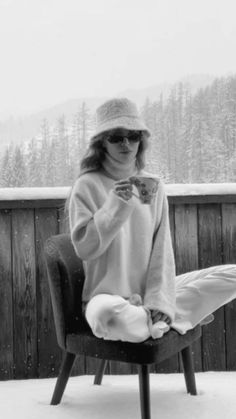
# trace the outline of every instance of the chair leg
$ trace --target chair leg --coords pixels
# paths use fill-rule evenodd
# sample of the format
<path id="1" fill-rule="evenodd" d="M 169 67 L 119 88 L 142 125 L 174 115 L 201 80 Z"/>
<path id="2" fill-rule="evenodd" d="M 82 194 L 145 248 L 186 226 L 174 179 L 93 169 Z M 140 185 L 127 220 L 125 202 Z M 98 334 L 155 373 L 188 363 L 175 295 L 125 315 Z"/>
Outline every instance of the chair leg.
<path id="1" fill-rule="evenodd" d="M 141 418 L 144 419 L 151 419 L 150 402 L 150 392 L 149 373 L 149 369 L 148 365 L 138 365 L 139 381 L 140 400 L 141 414 Z"/>
<path id="2" fill-rule="evenodd" d="M 181 355 L 185 380 L 187 392 L 191 394 L 192 395 L 197 395 L 196 384 L 194 370 L 193 358 L 191 350 L 191 346 L 188 346 L 181 351 Z"/>
<path id="3" fill-rule="evenodd" d="M 71 372 L 72 368 L 76 355 L 68 352 L 66 352 L 62 363 L 60 372 L 58 377 L 52 398 L 51 403 L 51 405 L 56 405 L 60 403 L 62 397 L 68 380 Z"/>
<path id="4" fill-rule="evenodd" d="M 96 373 L 94 380 L 94 385 L 100 385 L 102 381 L 103 376 L 107 365 L 107 360 L 101 359 L 103 360 L 100 360 Z"/>

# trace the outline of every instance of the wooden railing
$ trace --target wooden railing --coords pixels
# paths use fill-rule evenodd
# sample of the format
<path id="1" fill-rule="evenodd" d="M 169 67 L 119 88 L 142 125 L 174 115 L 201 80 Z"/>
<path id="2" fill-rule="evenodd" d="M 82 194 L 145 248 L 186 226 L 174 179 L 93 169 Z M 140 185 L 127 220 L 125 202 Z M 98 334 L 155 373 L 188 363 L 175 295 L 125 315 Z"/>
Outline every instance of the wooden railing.
<path id="1" fill-rule="evenodd" d="M 69 188 L 21 188 L 21 189 L 0 189 L 0 300 L 0 379 L 50 377 L 57 375 L 61 359 L 61 352 L 58 348 L 56 340 L 48 285 L 43 252 L 44 241 L 50 236 L 68 230 L 68 223 L 65 217 L 64 208 L 65 200 L 69 193 Z M 214 185 L 166 185 L 170 208 L 170 222 L 178 274 L 218 264 L 236 263 L 236 184 Z M 194 345 L 195 367 L 197 371 L 216 370 L 236 370 L 236 302 L 234 301 L 215 312 L 215 321 L 211 324 L 203 327 L 202 338 Z M 74 374 L 85 374 L 94 373 L 97 361 L 82 356 L 77 362 L 73 370 Z M 181 369 L 178 358 L 175 357 L 159 366 L 158 371 L 165 372 L 175 372 Z M 133 368 L 126 365 L 109 363 L 109 373 L 133 373 Z"/>

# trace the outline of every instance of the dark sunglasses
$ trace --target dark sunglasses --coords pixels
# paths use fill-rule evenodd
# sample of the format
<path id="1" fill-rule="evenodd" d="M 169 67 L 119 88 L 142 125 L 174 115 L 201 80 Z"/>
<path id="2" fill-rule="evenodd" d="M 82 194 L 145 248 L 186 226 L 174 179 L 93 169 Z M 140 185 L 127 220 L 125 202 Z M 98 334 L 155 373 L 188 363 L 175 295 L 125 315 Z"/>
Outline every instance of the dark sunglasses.
<path id="1" fill-rule="evenodd" d="M 132 132 L 125 135 L 126 134 L 123 134 L 115 133 L 108 136 L 107 139 L 111 144 L 114 144 L 123 143 L 124 139 L 126 138 L 131 143 L 136 143 L 140 141 L 141 141 L 142 135 L 143 134 L 139 131 L 137 132 Z"/>

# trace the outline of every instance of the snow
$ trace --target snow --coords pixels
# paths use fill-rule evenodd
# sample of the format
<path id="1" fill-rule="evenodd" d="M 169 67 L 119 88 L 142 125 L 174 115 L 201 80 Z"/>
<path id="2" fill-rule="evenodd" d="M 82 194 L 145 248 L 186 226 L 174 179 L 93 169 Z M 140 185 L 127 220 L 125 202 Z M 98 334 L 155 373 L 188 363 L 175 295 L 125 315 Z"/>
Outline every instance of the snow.
<path id="1" fill-rule="evenodd" d="M 40 379 L 5 381 L 0 382 L 0 395 L 1 417 L 5 419 L 101 419 L 107 418 L 111 419 L 140 418 L 138 379 L 137 375 L 124 376 L 116 376 L 104 375 L 102 386 L 93 386 L 93 376 L 70 377 L 61 404 L 54 406 L 49 405 L 56 379 Z M 205 372 L 196 374 L 198 396 L 192 396 L 186 393 L 183 374 L 150 374 L 151 394 L 151 404 L 152 418 L 177 419 L 223 419 L 235 419 L 236 409 L 235 387 L 236 383 L 236 372 Z"/>
<path id="2" fill-rule="evenodd" d="M 166 184 L 165 187 L 168 196 L 184 196 L 189 195 L 187 196 L 208 195 L 236 195 L 236 183 L 197 183 L 195 184 Z"/>
<path id="3" fill-rule="evenodd" d="M 33 187 L 11 188 L 0 188 L 0 201 L 27 200 L 36 200 L 41 199 L 39 200 L 46 199 L 44 200 L 53 199 L 65 199 L 68 197 L 71 187 Z"/>
<path id="4" fill-rule="evenodd" d="M 24 200 L 53 199 L 66 199 L 70 193 L 71 187 L 64 186 L 60 187 L 33 187 L 11 188 L 0 188 L 0 201 Z M 204 183 L 199 184 L 165 184 L 166 191 L 168 196 L 176 196 L 219 195 L 236 195 L 236 183 Z"/>

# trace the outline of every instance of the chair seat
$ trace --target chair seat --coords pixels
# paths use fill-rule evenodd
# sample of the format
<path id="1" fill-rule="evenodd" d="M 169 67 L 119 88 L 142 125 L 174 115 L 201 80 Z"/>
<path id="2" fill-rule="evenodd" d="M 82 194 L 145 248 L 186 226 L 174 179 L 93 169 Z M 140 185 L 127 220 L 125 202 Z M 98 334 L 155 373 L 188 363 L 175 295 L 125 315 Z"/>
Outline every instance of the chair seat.
<path id="1" fill-rule="evenodd" d="M 141 343 L 134 343 L 118 341 L 110 341 L 95 337 L 90 330 L 79 331 L 79 334 L 68 334 L 66 337 L 66 350 L 71 353 L 90 356 L 95 358 L 111 360 L 122 362 L 126 362 L 138 364 L 150 364 L 162 362 L 191 344 L 201 336 L 201 328 L 199 325 L 189 331 L 185 335 L 181 335 L 174 330 L 171 330 L 160 339 L 156 339 L 154 340 L 151 338 Z"/>

